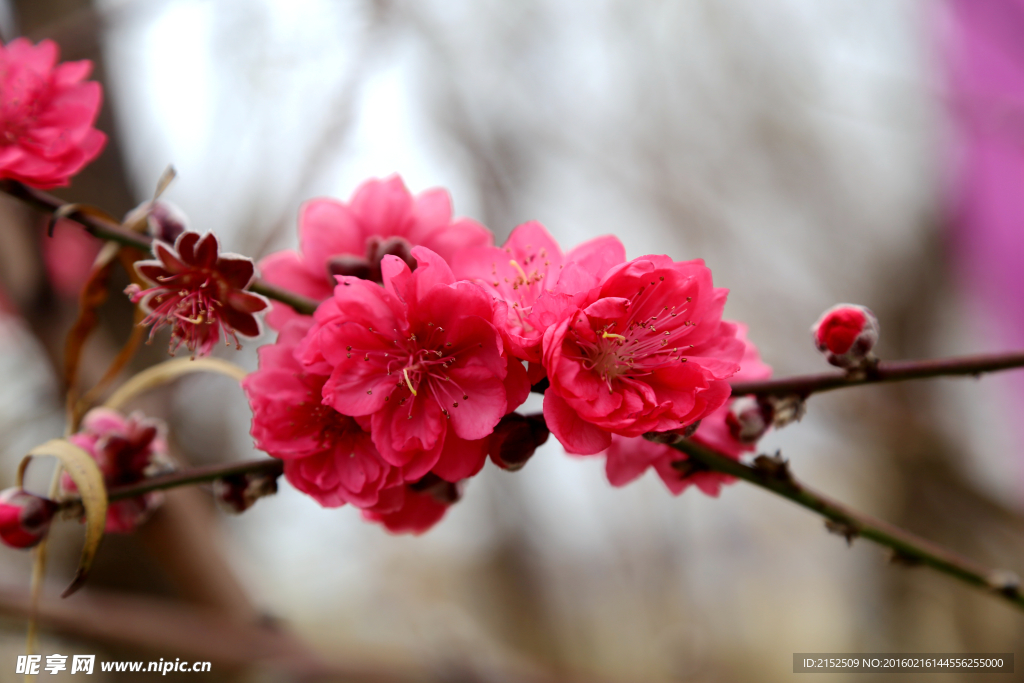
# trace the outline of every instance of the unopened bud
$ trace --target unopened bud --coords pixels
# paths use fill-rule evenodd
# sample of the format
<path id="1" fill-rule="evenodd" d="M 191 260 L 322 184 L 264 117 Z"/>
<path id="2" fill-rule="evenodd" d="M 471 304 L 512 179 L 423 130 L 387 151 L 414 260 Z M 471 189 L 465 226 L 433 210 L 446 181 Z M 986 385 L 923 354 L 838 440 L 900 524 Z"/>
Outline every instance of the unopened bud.
<path id="1" fill-rule="evenodd" d="M 349 276 L 361 279 L 371 279 L 371 267 L 369 262 L 364 258 L 346 254 L 341 254 L 330 257 L 327 262 L 327 271 L 332 283 L 334 282 L 334 276 Z"/>
<path id="2" fill-rule="evenodd" d="M 437 502 L 450 506 L 462 498 L 462 486 L 461 482 L 452 483 L 447 481 L 432 473 L 429 473 L 421 479 L 409 485 L 409 488 L 416 492 L 428 494 L 434 498 Z"/>
<path id="3" fill-rule="evenodd" d="M 806 413 L 806 402 L 804 398 L 795 394 L 766 397 L 766 409 L 765 414 L 770 417 L 773 426 L 778 429 L 801 420 Z"/>
<path id="4" fill-rule="evenodd" d="M 213 484 L 214 497 L 221 508 L 230 513 L 239 514 L 251 507 L 259 498 L 277 493 L 277 475 L 256 472 L 229 475 L 215 480 Z"/>
<path id="5" fill-rule="evenodd" d="M 493 462 L 501 468 L 512 471 L 520 470 L 533 455 L 537 447 L 546 442 L 550 433 L 544 420 L 513 413 L 502 418 L 490 437 L 489 453 Z"/>
<path id="6" fill-rule="evenodd" d="M 877 319 L 870 309 L 863 306 L 852 304 L 839 304 L 825 311 L 811 329 L 816 346 L 826 357 L 829 363 L 842 368 L 851 369 L 862 367 L 872 359 L 871 352 L 878 340 L 879 334 L 879 325 Z"/>
<path id="7" fill-rule="evenodd" d="M 754 397 L 744 396 L 733 400 L 726 416 L 726 423 L 733 438 L 744 444 L 752 444 L 757 442 L 765 433 L 771 425 L 771 416 L 767 414 L 772 412 L 770 407 L 759 403 Z"/>
<path id="8" fill-rule="evenodd" d="M 417 268 L 417 260 L 411 255 L 412 246 L 407 240 L 401 237 L 395 236 L 385 238 L 377 236 L 371 236 L 366 242 L 366 258 L 370 267 L 370 279 L 376 282 L 382 282 L 381 262 L 384 256 L 390 255 L 398 257 L 408 265 L 411 271 Z"/>
<path id="9" fill-rule="evenodd" d="M 155 238 L 170 244 L 174 244 L 178 236 L 189 229 L 189 220 L 183 211 L 173 203 L 161 200 L 144 202 L 128 213 L 124 220 L 125 227 L 140 231 L 144 229 Z"/>
<path id="10" fill-rule="evenodd" d="M 38 544 L 45 536 L 49 529 L 53 515 L 57 508 L 54 502 L 29 493 L 20 488 L 10 488 L 0 492 L 0 538 L 6 545 L 17 548 L 29 548 Z"/>

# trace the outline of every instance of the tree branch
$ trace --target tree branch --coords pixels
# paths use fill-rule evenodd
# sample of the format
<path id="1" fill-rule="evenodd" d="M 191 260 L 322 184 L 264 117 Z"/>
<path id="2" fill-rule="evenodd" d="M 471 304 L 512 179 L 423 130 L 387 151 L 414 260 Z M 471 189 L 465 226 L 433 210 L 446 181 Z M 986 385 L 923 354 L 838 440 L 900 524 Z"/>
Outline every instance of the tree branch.
<path id="1" fill-rule="evenodd" d="M 153 491 L 173 488 L 212 481 L 226 476 L 250 473 L 261 473 L 270 476 L 277 476 L 283 473 L 283 461 L 275 458 L 263 458 L 233 463 L 204 466 L 149 478 L 133 484 L 111 488 L 108 492 L 108 500 L 112 502 L 132 498 Z"/>
<path id="2" fill-rule="evenodd" d="M 686 467 L 715 471 L 739 478 L 788 499 L 825 517 L 829 530 L 844 536 L 850 541 L 859 536 L 891 549 L 894 561 L 909 565 L 924 564 L 959 580 L 1005 599 L 1020 608 L 1024 608 L 1024 595 L 1020 592 L 1020 580 L 1013 572 L 988 568 L 972 560 L 869 515 L 855 511 L 845 505 L 806 487 L 792 476 L 786 462 L 777 457 L 758 456 L 751 466 L 691 441 L 669 433 L 652 433 L 647 435 L 651 440 L 669 445 L 687 456 Z M 111 501 L 124 500 L 155 490 L 206 482 L 225 476 L 246 473 L 263 473 L 276 477 L 283 472 L 283 461 L 276 459 L 257 459 L 235 463 L 201 467 L 151 478 L 138 483 L 109 489 L 108 496 Z M 76 506 L 77 497 L 62 502 L 62 508 Z"/>
<path id="3" fill-rule="evenodd" d="M 948 376 L 972 375 L 1024 367 L 1024 350 L 1010 353 L 977 355 L 939 359 L 880 362 L 864 371 L 850 373 L 832 372 L 753 382 L 736 382 L 732 384 L 732 395 L 797 395 L 804 398 L 812 394 L 850 386 Z M 148 252 L 152 242 L 150 236 L 127 230 L 117 223 L 83 212 L 73 212 L 65 217 L 79 223 L 91 234 L 102 239 L 115 241 Z M 65 202 L 54 196 L 12 180 L 0 180 L 0 191 L 17 198 L 42 212 L 52 214 L 66 206 Z M 288 305 L 298 312 L 311 315 L 316 309 L 318 302 L 257 278 L 249 287 L 251 291 Z M 543 382 L 532 389 L 542 394 L 547 382 Z"/>
<path id="4" fill-rule="evenodd" d="M 1009 353 L 987 354 L 924 360 L 884 361 L 869 369 L 852 373 L 837 372 L 795 376 L 770 380 L 732 383 L 732 396 L 753 395 L 766 396 L 795 395 L 805 398 L 811 394 L 845 387 L 928 378 L 971 375 L 976 376 L 985 373 L 1024 367 L 1024 350 Z"/>
<path id="5" fill-rule="evenodd" d="M 152 240 L 150 236 L 125 229 L 119 224 L 82 211 L 76 211 L 64 217 L 79 223 L 89 233 L 101 239 L 114 241 L 147 252 L 151 249 Z M 31 188 L 19 182 L 5 179 L 0 181 L 0 191 L 19 199 L 43 213 L 53 214 L 66 205 L 62 200 L 45 192 Z M 318 302 L 257 278 L 250 284 L 249 290 L 288 305 L 300 313 L 311 315 L 316 309 Z"/>
<path id="6" fill-rule="evenodd" d="M 924 564 L 955 578 L 1005 599 L 1020 608 L 1024 608 L 1024 595 L 1020 594 L 1020 579 L 1010 571 L 988 568 L 943 547 L 914 535 L 886 522 L 853 510 L 846 506 L 808 488 L 793 478 L 785 461 L 778 457 L 757 456 L 752 467 L 687 439 L 668 434 L 647 435 L 657 442 L 665 443 L 685 454 L 702 468 L 734 476 L 788 499 L 825 517 L 829 530 L 844 536 L 850 541 L 858 535 L 893 550 L 893 561 L 908 564 Z"/>

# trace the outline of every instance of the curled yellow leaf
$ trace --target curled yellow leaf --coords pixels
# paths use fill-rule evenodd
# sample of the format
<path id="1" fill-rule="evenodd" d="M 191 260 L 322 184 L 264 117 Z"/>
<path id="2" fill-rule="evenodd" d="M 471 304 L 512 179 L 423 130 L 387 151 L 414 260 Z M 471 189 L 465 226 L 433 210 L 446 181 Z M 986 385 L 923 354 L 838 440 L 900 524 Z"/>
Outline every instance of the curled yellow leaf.
<path id="1" fill-rule="evenodd" d="M 62 597 L 67 597 L 83 585 L 88 575 L 103 537 L 106 521 L 108 501 L 102 475 L 94 459 L 84 450 L 64 439 L 52 439 L 32 449 L 19 465 L 16 481 L 19 488 L 22 486 L 25 470 L 33 457 L 54 456 L 78 488 L 85 514 L 86 534 L 79 565 L 71 584 L 62 592 Z M 59 475 L 59 469 L 55 476 Z"/>
<path id="2" fill-rule="evenodd" d="M 119 410 L 132 399 L 144 392 L 190 373 L 203 372 L 219 373 L 240 381 L 246 376 L 247 372 L 239 366 L 224 360 L 213 358 L 202 358 L 193 360 L 183 358 L 169 360 L 149 368 L 135 375 L 115 391 L 105 403 L 105 407 Z"/>

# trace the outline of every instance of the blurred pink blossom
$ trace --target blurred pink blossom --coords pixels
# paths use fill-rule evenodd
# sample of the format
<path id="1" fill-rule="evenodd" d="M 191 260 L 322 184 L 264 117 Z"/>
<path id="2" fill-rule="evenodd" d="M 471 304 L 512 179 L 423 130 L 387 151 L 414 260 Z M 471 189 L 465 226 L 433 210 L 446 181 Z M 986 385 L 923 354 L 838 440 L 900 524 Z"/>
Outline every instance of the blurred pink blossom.
<path id="1" fill-rule="evenodd" d="M 67 186 L 70 178 L 100 154 L 106 142 L 106 135 L 93 127 L 101 105 L 102 91 L 99 83 L 85 80 L 93 65 L 87 60 L 58 64 L 58 47 L 53 41 L 44 40 L 35 46 L 22 37 L 0 47 L 0 178 L 10 178 L 40 189 Z"/>
<path id="2" fill-rule="evenodd" d="M 429 190 L 414 197 L 398 175 L 383 180 L 373 179 L 361 184 L 348 204 L 333 199 L 323 198 L 307 201 L 300 209 L 299 221 L 300 253 L 284 251 L 269 255 L 260 262 L 260 270 L 267 281 L 320 301 L 330 297 L 334 289 L 336 275 L 348 275 L 381 282 L 380 260 L 386 255 L 398 256 L 411 267 L 416 267 L 410 251 L 413 246 L 422 245 L 449 261 L 458 249 L 491 245 L 493 237 L 485 227 L 470 219 L 452 219 L 452 206 L 448 193 L 442 189 Z M 268 323 L 276 330 L 298 315 L 290 307 L 274 304 L 268 316 Z"/>

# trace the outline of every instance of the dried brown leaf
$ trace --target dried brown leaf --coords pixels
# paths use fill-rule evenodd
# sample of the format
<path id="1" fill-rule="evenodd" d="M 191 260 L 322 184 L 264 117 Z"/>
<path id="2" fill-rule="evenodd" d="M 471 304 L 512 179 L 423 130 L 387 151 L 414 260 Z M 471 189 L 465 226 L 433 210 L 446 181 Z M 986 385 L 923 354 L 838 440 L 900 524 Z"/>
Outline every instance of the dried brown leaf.
<path id="1" fill-rule="evenodd" d="M 78 568 L 71 583 L 61 595 L 66 598 L 83 585 L 88 575 L 103 537 L 106 521 L 108 501 L 102 475 L 94 459 L 84 450 L 64 439 L 53 439 L 32 449 L 22 461 L 17 472 L 17 486 L 21 488 L 25 471 L 33 457 L 51 456 L 57 458 L 61 467 L 66 471 L 78 489 L 85 515 L 86 535 Z"/>

